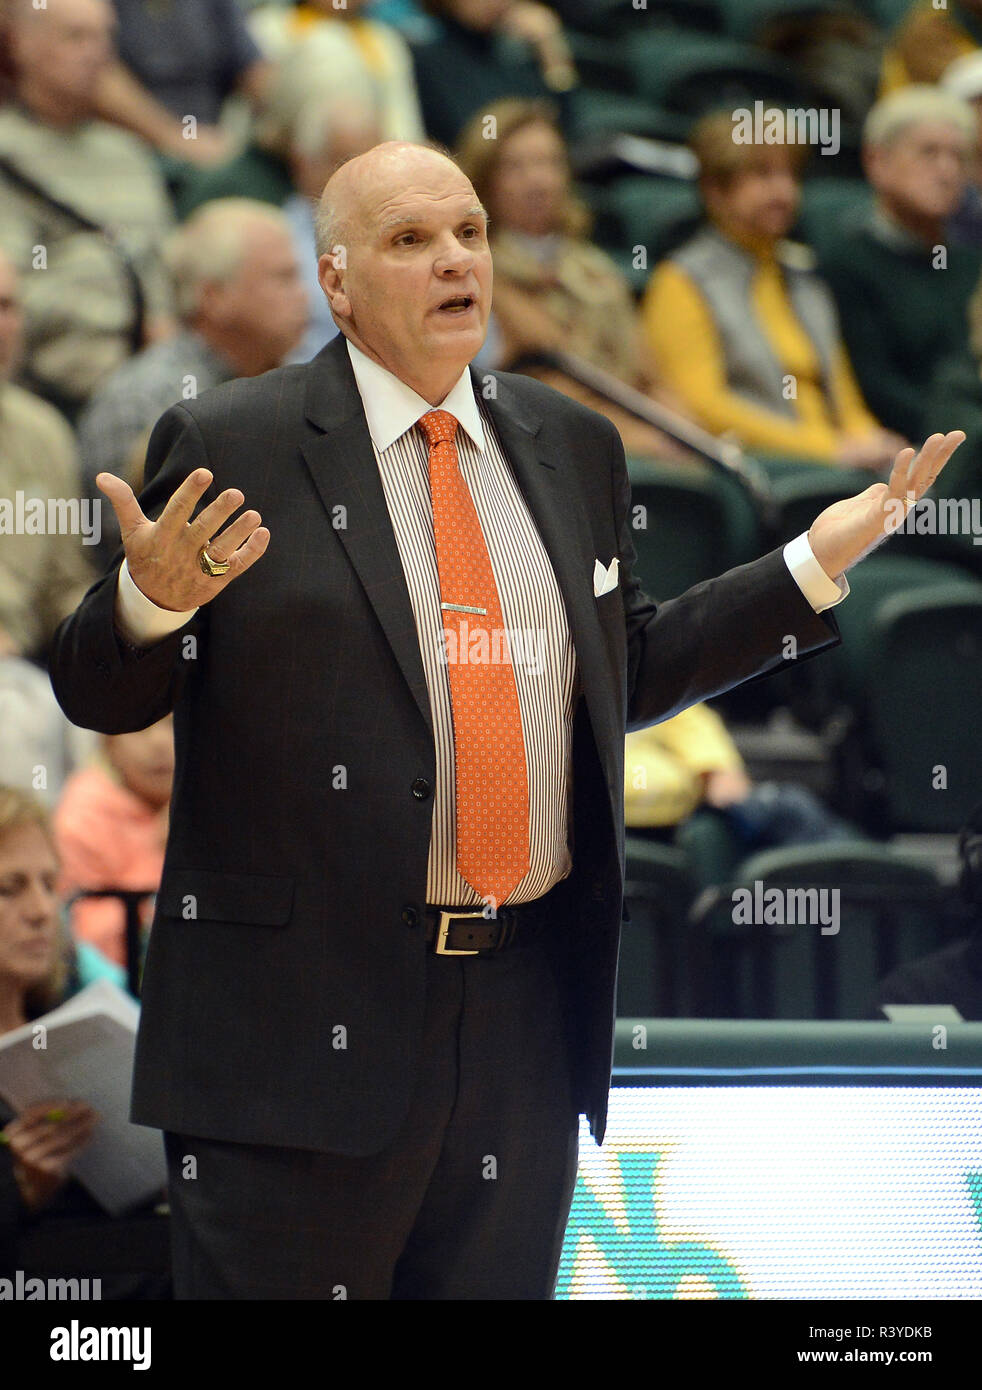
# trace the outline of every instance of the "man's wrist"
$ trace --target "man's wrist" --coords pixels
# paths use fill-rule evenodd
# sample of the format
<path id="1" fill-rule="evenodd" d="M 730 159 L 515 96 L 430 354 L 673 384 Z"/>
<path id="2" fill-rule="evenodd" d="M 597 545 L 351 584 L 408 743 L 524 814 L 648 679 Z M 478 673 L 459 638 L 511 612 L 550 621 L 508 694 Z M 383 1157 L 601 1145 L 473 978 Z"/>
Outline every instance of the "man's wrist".
<path id="1" fill-rule="evenodd" d="M 114 625 L 124 643 L 132 649 L 137 650 L 150 646 L 184 626 L 196 612 L 197 608 L 184 611 L 174 611 L 163 608 L 152 601 L 139 589 L 129 572 L 125 557 L 118 573 L 114 615 Z"/>
<path id="2" fill-rule="evenodd" d="M 791 574 L 802 593 L 817 613 L 840 603 L 849 593 L 849 583 L 844 573 L 833 580 L 828 576 L 814 555 L 806 531 L 786 544 L 783 551 L 785 561 Z"/>

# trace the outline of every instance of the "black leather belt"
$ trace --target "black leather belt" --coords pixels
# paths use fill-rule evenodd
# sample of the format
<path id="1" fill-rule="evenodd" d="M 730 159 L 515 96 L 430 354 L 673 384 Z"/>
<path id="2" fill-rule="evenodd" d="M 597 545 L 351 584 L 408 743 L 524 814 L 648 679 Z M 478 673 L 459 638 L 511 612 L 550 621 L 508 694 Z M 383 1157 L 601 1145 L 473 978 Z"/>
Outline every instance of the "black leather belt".
<path id="1" fill-rule="evenodd" d="M 499 908 L 495 917 L 485 917 L 482 910 L 444 909 L 426 906 L 426 940 L 436 954 L 453 955 L 480 955 L 497 953 L 514 943 L 525 930 L 542 917 L 539 899 L 531 903 Z"/>

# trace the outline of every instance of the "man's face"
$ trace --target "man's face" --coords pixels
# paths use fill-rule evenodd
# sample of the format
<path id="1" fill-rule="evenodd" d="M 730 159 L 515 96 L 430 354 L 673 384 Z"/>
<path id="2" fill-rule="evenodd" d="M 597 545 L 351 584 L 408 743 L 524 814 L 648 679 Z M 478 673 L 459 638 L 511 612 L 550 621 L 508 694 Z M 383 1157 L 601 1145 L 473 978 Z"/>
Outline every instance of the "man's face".
<path id="1" fill-rule="evenodd" d="M 396 186 L 390 164 L 367 170 L 349 204 L 348 237 L 343 249 L 346 267 L 338 270 L 333 256 L 322 255 L 319 266 L 321 281 L 336 317 L 356 342 L 402 380 L 418 378 L 421 366 L 463 370 L 483 345 L 491 303 L 492 267 L 484 212 L 469 181 L 452 163 L 425 150 L 404 160 Z"/>
<path id="2" fill-rule="evenodd" d="M 902 131 L 888 145 L 869 147 L 866 152 L 867 171 L 875 190 L 899 216 L 946 218 L 955 211 L 964 193 L 973 151 L 972 142 L 955 126 L 942 120 L 913 124 Z"/>
<path id="3" fill-rule="evenodd" d="M 23 316 L 15 273 L 12 266 L 0 254 L 0 381 L 12 374 L 18 362 L 22 342 Z"/>
<path id="4" fill-rule="evenodd" d="M 86 112 L 92 109 L 96 84 L 113 55 L 114 13 L 107 0 L 48 0 L 45 8 L 32 12 L 29 6 L 23 9 L 14 31 L 16 61 L 22 77 L 49 97 L 57 99 L 68 109 Z"/>
<path id="5" fill-rule="evenodd" d="M 789 155 L 785 147 L 774 146 L 760 149 L 753 166 L 738 174 L 725 185 L 707 194 L 707 203 L 714 214 L 737 230 L 767 240 L 776 240 L 786 235 L 794 220 L 798 206 L 799 190 Z"/>
<path id="6" fill-rule="evenodd" d="M 568 185 L 566 155 L 561 137 L 548 123 L 540 121 L 517 130 L 507 139 L 498 159 L 490 197 L 492 217 L 497 225 L 533 235 L 541 235 L 558 229 Z"/>
<path id="7" fill-rule="evenodd" d="M 201 328 L 207 338 L 208 322 L 217 324 L 225 334 L 233 333 L 248 341 L 264 360 L 263 370 L 279 365 L 300 340 L 306 328 L 309 317 L 308 291 L 302 280 L 296 252 L 289 233 L 273 224 L 258 220 L 247 230 L 245 252 L 237 274 L 226 284 L 210 287 L 204 301 L 206 318 Z"/>

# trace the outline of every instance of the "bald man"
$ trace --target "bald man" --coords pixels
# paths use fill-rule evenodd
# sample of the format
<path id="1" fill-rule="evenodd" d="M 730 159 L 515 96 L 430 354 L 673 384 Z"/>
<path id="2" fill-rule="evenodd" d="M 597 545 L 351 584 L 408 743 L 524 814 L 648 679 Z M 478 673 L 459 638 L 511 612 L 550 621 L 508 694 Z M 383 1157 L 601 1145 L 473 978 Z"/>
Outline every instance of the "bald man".
<path id="1" fill-rule="evenodd" d="M 174 709 L 176 764 L 170 831 L 145 973 L 131 1117 L 165 1129 L 178 1298 L 550 1299 L 575 1180 L 580 1114 L 600 1144 L 607 1110 L 622 887 L 624 729 L 649 725 L 745 679 L 836 642 L 837 627 L 821 610 L 845 595 L 844 570 L 877 542 L 908 491 L 920 495 L 963 435 L 939 436 L 899 456 L 891 480 L 822 513 L 806 537 L 661 606 L 647 599 L 634 576 L 625 454 L 605 419 L 533 380 L 469 367 L 484 338 L 493 284 L 485 215 L 470 184 L 449 158 L 422 146 L 385 143 L 339 168 L 320 205 L 320 281 L 341 333 L 312 362 L 221 386 L 165 413 L 150 440 L 142 495 L 105 472 L 96 479 L 118 514 L 125 549 L 58 632 L 50 668 L 57 697 L 74 722 L 114 733 L 145 726 Z"/>

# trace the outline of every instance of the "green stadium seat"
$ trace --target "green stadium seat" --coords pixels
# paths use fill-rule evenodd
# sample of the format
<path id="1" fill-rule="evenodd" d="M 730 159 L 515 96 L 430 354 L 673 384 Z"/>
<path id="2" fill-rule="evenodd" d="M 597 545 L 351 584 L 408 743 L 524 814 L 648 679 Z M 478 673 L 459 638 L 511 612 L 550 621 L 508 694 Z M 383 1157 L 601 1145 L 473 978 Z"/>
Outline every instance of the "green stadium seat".
<path id="1" fill-rule="evenodd" d="M 563 0 L 561 13 L 568 30 L 608 36 L 612 33 L 628 41 L 642 26 L 718 32 L 723 24 L 718 0 L 644 0 L 643 10 L 629 0 Z"/>
<path id="2" fill-rule="evenodd" d="M 856 7 L 847 0 L 719 0 L 722 19 L 725 32 L 733 38 L 744 42 L 753 43 L 758 41 L 763 31 L 772 21 L 800 17 L 804 18 L 831 13 L 856 13 Z"/>
<path id="3" fill-rule="evenodd" d="M 696 890 L 684 852 L 676 848 L 629 833 L 626 840 L 625 898 L 629 919 L 622 924 L 617 993 L 617 1011 L 620 1016 L 655 1017 L 688 1016 L 691 1011 L 686 950 L 686 920 Z"/>
<path id="4" fill-rule="evenodd" d="M 578 147 L 587 142 L 591 144 L 623 133 L 675 144 L 685 143 L 691 123 L 690 117 L 662 110 L 649 101 L 628 91 L 614 92 L 584 84 L 569 95 L 572 138 Z"/>
<path id="5" fill-rule="evenodd" d="M 604 187 L 583 190 L 595 216 L 594 237 L 604 249 L 632 257 L 634 247 L 641 246 L 646 250 L 646 279 L 659 261 L 693 232 L 702 219 L 701 201 L 694 183 L 665 177 L 628 175 L 617 179 Z"/>
<path id="6" fill-rule="evenodd" d="M 849 700 L 866 709 L 881 693 L 872 678 L 870 663 L 872 637 L 884 604 L 902 595 L 926 595 L 932 591 L 956 588 L 982 593 L 982 589 L 957 567 L 933 559 L 914 557 L 896 553 L 891 539 L 881 552 L 871 555 L 849 571 L 850 595 L 835 611 L 843 637 L 842 645 L 822 658 L 826 670 L 835 667 L 844 693 Z M 926 711 L 920 710 L 917 717 L 924 717 Z"/>
<path id="7" fill-rule="evenodd" d="M 788 464 L 782 461 L 783 466 L 778 469 L 768 469 L 767 461 L 763 460 L 770 482 L 775 508 L 775 516 L 779 541 L 785 542 L 808 530 L 819 513 L 834 502 L 853 495 L 866 489 L 872 480 L 871 474 L 858 471 L 837 469 L 814 463 Z"/>
<path id="8" fill-rule="evenodd" d="M 938 949 L 945 942 L 951 899 L 929 868 L 886 847 L 861 841 L 770 850 L 745 860 L 731 884 L 703 896 L 692 913 L 693 957 L 709 965 L 706 975 L 692 983 L 699 1015 L 713 1017 L 793 1019 L 867 1018 L 876 983 L 899 963 Z M 838 899 L 825 898 L 826 917 L 834 916 L 823 934 L 821 921 L 789 922 L 800 914 L 799 901 L 782 895 L 781 922 L 734 922 L 736 888 L 763 895 L 772 889 L 838 890 Z"/>
<path id="9" fill-rule="evenodd" d="M 979 717 L 979 694 L 982 689 L 982 582 L 962 581 L 921 590 L 893 594 L 878 605 L 872 619 L 866 663 L 870 692 L 868 716 L 871 743 L 884 778 L 883 794 L 889 826 L 894 831 L 956 832 L 982 797 L 982 722 Z"/>
<path id="10" fill-rule="evenodd" d="M 742 106 L 752 109 L 757 98 L 790 107 L 810 104 L 808 86 L 786 62 L 747 45 L 706 35 L 687 34 L 669 39 L 663 32 L 641 32 L 630 46 L 630 57 L 637 93 L 664 109 L 695 117 L 710 110 Z"/>
<path id="11" fill-rule="evenodd" d="M 794 235 L 820 252 L 841 234 L 842 218 L 859 216 L 872 206 L 873 197 L 870 187 L 865 180 L 856 177 L 809 177 L 803 181 L 800 207 Z"/>
<path id="12" fill-rule="evenodd" d="M 569 32 L 568 39 L 573 57 L 581 82 L 589 87 L 607 92 L 623 92 L 630 84 L 631 71 L 627 56 L 625 44 L 608 34 L 581 33 L 574 30 Z"/>
<path id="13" fill-rule="evenodd" d="M 740 841 L 725 816 L 712 808 L 699 808 L 678 827 L 674 842 L 687 856 L 693 876 L 700 891 L 726 882 L 732 878 L 745 852 L 745 846 Z"/>
<path id="14" fill-rule="evenodd" d="M 638 573 L 647 592 L 656 599 L 672 598 L 696 583 L 723 573 L 726 569 L 757 557 L 761 552 L 760 524 L 756 506 L 736 477 L 707 467 L 703 469 L 637 458 L 629 460 L 633 507 L 635 522 L 632 537 L 638 557 Z"/>

